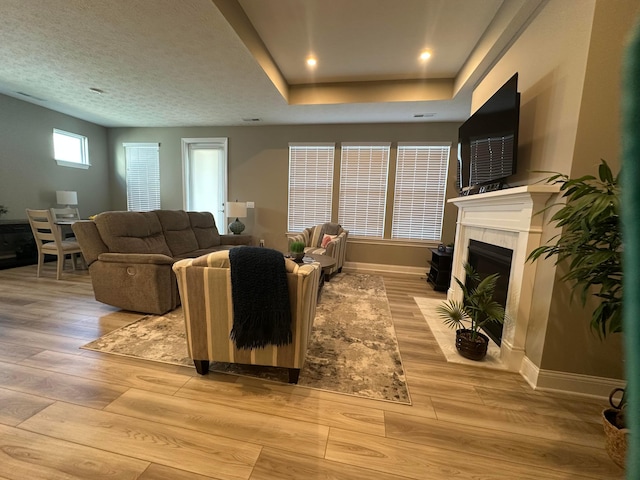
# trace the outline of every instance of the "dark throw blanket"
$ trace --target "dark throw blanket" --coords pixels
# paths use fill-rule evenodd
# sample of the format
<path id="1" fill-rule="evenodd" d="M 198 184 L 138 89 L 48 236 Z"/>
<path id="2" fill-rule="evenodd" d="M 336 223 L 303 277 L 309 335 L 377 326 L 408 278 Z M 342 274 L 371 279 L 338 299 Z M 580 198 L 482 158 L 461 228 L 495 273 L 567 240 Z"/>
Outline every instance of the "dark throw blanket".
<path id="1" fill-rule="evenodd" d="M 292 342 L 291 315 L 285 262 L 283 254 L 275 250 L 261 247 L 232 248 L 229 253 L 234 321 L 230 336 L 238 349 L 249 349 L 262 348 L 268 345 L 282 346 Z"/>

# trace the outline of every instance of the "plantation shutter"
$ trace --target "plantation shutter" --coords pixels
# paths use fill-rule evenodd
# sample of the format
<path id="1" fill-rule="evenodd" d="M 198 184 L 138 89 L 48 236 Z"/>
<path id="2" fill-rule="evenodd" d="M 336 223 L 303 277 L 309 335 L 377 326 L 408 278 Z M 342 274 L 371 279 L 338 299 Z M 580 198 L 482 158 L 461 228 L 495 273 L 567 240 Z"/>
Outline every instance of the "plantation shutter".
<path id="1" fill-rule="evenodd" d="M 127 209 L 130 211 L 149 211 L 161 208 L 160 197 L 159 154 L 159 143 L 124 143 L 126 167 L 127 203 Z"/>
<path id="2" fill-rule="evenodd" d="M 431 143 L 427 145 L 415 145 L 398 143 L 398 148 L 392 228 L 392 238 L 400 238 L 430 240 L 440 241 L 441 237 L 450 148 L 450 144 L 441 144 Z"/>
<path id="3" fill-rule="evenodd" d="M 288 199 L 288 232 L 301 232 L 305 228 L 331 221 L 335 143 L 312 144 L 293 144 L 289 144 L 289 176 Z"/>
<path id="4" fill-rule="evenodd" d="M 384 231 L 390 144 L 358 144 L 342 143 L 340 186 L 339 222 L 345 229 L 349 230 L 351 235 L 382 238 Z"/>

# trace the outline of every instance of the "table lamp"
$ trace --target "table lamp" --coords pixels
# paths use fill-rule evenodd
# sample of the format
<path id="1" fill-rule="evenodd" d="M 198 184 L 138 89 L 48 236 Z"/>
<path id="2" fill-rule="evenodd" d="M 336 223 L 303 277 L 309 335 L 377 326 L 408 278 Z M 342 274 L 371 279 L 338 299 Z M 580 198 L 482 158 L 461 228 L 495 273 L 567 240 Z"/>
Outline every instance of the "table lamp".
<path id="1" fill-rule="evenodd" d="M 242 202 L 227 202 L 227 217 L 236 217 L 234 221 L 228 225 L 229 231 L 236 235 L 240 234 L 244 231 L 245 225 L 238 219 L 246 217 L 247 213 L 246 203 Z"/>
<path id="2" fill-rule="evenodd" d="M 56 191 L 56 200 L 59 205 L 64 205 L 68 208 L 71 208 L 72 205 L 78 205 L 77 196 L 77 191 Z"/>

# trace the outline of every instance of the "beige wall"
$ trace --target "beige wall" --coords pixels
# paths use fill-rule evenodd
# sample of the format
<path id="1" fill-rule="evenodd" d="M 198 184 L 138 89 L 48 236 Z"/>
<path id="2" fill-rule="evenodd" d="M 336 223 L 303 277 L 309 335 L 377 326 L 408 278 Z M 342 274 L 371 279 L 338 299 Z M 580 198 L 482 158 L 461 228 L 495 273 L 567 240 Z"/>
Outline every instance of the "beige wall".
<path id="1" fill-rule="evenodd" d="M 73 190 L 78 192 L 78 197 L 80 214 L 84 217 L 109 207 L 109 173 L 107 155 L 107 129 L 103 127 L 0 94 L 0 203 L 8 208 L 9 212 L 3 219 L 26 219 L 25 208 L 50 208 L 56 206 L 55 190 Z M 88 136 L 89 159 L 92 165 L 88 170 L 58 166 L 53 158 L 53 141 L 52 137 L 54 128 Z"/>
<path id="2" fill-rule="evenodd" d="M 596 1 L 588 0 L 577 2 L 550 0 L 473 93 L 473 110 L 477 109 L 496 89 L 514 73 L 518 71 L 521 103 L 518 173 L 513 184 L 528 184 L 548 175 L 536 171 L 557 171 L 573 175 L 592 173 L 600 158 L 608 158 L 616 166 L 619 149 L 619 104 L 620 60 L 625 37 L 639 8 L 637 0 Z M 563 272 L 555 268 L 552 261 L 538 261 L 537 268 L 540 274 L 534 287 L 535 309 L 527 337 L 526 356 L 541 369 L 623 379 L 621 337 L 615 336 L 603 342 L 589 329 L 591 310 L 581 308 L 578 301 L 571 302 L 570 287 L 559 280 Z M 542 236 L 548 240 L 557 232 L 548 226 Z"/>
<path id="3" fill-rule="evenodd" d="M 384 141 L 392 142 L 392 163 L 395 158 L 395 147 L 398 142 L 433 141 L 452 143 L 449 180 L 449 196 L 458 195 L 455 187 L 457 130 L 460 123 L 412 123 L 408 124 L 365 124 L 225 127 L 169 128 L 125 128 L 109 129 L 110 157 L 114 159 L 112 166 L 112 209 L 126 209 L 123 142 L 160 142 L 162 208 L 176 209 L 183 208 L 182 179 L 181 138 L 229 137 L 229 198 L 255 202 L 255 208 L 246 220 L 246 232 L 258 239 L 264 239 L 267 246 L 282 250 L 286 249 L 288 169 L 288 142 L 335 142 L 337 147 L 345 141 L 379 142 Z M 355 240 L 349 242 L 346 261 L 426 268 L 430 253 L 426 244 L 407 246 L 407 242 L 375 241 L 359 242 Z M 455 230 L 455 207 L 448 205 L 445 212 L 444 242 L 453 242 Z M 333 219 L 337 221 L 337 211 L 333 211 Z M 339 159 L 339 148 L 335 154 Z"/>
<path id="4" fill-rule="evenodd" d="M 604 158 L 616 172 L 620 169 L 620 160 L 621 73 L 623 53 L 627 38 L 640 11 L 640 4 L 635 0 L 618 0 L 614 2 L 598 0 L 596 4 L 578 121 L 578 127 L 570 174 L 575 177 L 587 174 L 597 175 L 597 164 Z M 545 339 L 542 367 L 553 370 L 561 369 L 580 373 L 587 371 L 595 375 L 623 378 L 623 366 L 621 360 L 623 356 L 622 335 L 614 335 L 603 341 L 593 332 L 584 328 L 596 303 L 591 301 L 587 310 L 580 310 L 578 301 L 570 302 L 570 287 L 558 283 L 551 305 L 550 319 L 562 319 L 562 321 L 550 321 Z M 567 354 L 566 347 L 568 335 L 573 335 L 572 343 L 585 351 L 581 356 Z M 558 277 L 564 272 L 558 272 Z"/>

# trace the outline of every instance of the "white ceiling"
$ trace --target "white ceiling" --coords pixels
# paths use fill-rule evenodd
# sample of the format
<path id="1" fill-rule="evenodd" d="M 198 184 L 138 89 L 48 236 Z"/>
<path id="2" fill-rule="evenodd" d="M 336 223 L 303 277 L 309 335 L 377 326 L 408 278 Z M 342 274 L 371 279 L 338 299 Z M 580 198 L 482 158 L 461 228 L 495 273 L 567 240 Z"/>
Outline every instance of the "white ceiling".
<path id="1" fill-rule="evenodd" d="M 261 119 L 249 124 L 293 124 L 458 121 L 468 117 L 472 89 L 536 13 L 546 0 L 104 0 L 0 0 L 0 93 L 105 126 L 192 126 L 247 125 L 246 119 Z M 434 55 L 425 65 L 418 61 L 418 54 L 427 47 Z M 318 58 L 318 65 L 310 72 L 304 62 L 310 52 Z M 93 93 L 90 88 L 101 89 L 103 94 Z"/>

